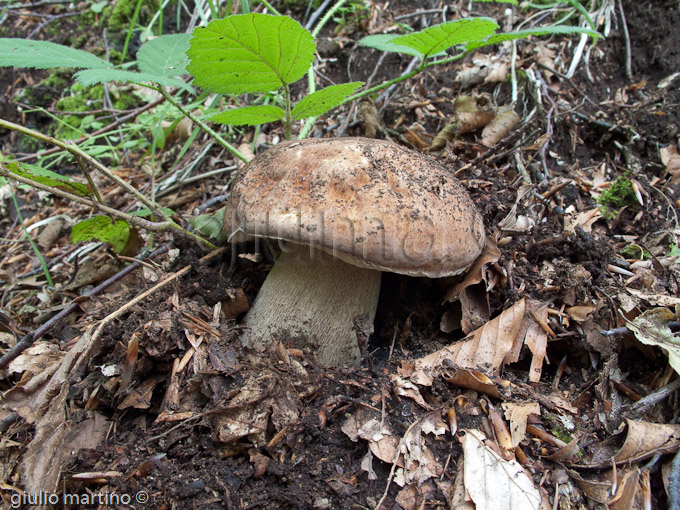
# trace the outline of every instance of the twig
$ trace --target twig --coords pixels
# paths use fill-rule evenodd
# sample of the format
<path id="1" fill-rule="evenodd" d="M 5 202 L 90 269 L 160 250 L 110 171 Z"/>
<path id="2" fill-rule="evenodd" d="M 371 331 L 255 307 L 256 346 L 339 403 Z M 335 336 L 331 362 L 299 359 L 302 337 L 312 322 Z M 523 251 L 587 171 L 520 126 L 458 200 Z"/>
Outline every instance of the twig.
<path id="1" fill-rule="evenodd" d="M 631 410 L 636 412 L 641 411 L 653 405 L 666 398 L 679 389 L 680 389 L 680 379 L 677 379 L 664 387 L 644 397 L 636 402 L 631 406 Z"/>
<path id="2" fill-rule="evenodd" d="M 621 17 L 626 46 L 626 53 L 625 70 L 626 76 L 629 80 L 633 81 L 632 68 L 631 43 L 625 15 L 622 3 L 622 0 L 618 0 L 618 4 L 619 12 Z"/>
<path id="3" fill-rule="evenodd" d="M 0 358 L 0 369 L 4 368 L 37 340 L 53 328 L 61 321 L 79 307 L 81 303 L 97 295 L 114 283 L 118 281 L 134 270 L 141 266 L 142 262 L 134 262 L 90 291 L 72 301 L 69 305 L 32 333 L 25 335 L 19 342 Z M 167 246 L 163 246 L 149 254 L 143 255 L 140 259 L 149 258 L 153 258 L 164 253 L 169 250 Z"/>

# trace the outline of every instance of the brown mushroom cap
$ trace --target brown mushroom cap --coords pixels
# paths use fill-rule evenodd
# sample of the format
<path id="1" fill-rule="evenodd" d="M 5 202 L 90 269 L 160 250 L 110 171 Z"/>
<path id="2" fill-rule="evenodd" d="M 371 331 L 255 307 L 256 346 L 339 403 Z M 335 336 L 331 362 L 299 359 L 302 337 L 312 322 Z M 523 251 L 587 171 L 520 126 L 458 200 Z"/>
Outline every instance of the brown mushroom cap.
<path id="1" fill-rule="evenodd" d="M 480 215 L 467 193 L 452 173 L 432 158 L 387 141 L 363 138 L 336 138 L 332 139 L 307 139 L 282 143 L 255 158 L 243 169 L 234 185 L 224 216 L 225 228 L 231 242 L 240 242 L 252 236 L 277 239 L 318 247 L 353 265 L 415 276 L 440 277 L 458 274 L 467 268 L 480 254 L 485 244 L 485 231 Z"/>

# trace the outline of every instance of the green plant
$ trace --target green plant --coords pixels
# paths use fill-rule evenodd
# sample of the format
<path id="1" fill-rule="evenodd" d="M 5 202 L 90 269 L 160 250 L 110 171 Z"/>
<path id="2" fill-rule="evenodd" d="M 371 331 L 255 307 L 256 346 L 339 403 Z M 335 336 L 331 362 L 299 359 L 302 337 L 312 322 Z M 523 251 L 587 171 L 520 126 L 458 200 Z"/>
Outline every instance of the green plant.
<path id="1" fill-rule="evenodd" d="M 610 184 L 608 188 L 604 190 L 598 199 L 598 203 L 605 206 L 616 209 L 636 204 L 637 200 L 632 183 L 627 177 L 620 176 Z"/>

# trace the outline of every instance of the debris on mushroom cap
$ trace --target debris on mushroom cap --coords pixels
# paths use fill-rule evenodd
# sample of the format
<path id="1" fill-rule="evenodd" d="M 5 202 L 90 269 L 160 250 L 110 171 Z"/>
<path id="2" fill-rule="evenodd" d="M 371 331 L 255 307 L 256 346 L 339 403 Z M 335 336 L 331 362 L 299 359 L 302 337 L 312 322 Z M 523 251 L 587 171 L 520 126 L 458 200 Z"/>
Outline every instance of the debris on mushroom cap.
<path id="1" fill-rule="evenodd" d="M 224 216 L 225 229 L 231 242 L 240 242 L 252 236 L 277 239 L 318 247 L 350 264 L 414 276 L 442 277 L 461 273 L 477 258 L 486 243 L 482 219 L 467 193 L 452 173 L 432 158 L 387 141 L 363 138 L 336 138 L 332 139 L 307 139 L 282 143 L 255 158 L 243 169 L 234 185 Z"/>

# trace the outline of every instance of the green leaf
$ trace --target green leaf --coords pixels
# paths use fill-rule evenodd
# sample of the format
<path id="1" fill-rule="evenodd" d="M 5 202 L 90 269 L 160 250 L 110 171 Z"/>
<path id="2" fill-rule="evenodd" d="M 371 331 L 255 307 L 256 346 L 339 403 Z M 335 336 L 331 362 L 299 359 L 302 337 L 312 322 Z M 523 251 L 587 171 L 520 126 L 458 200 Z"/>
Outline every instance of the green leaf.
<path id="1" fill-rule="evenodd" d="M 397 34 L 378 34 L 366 36 L 357 42 L 360 45 L 377 49 L 381 51 L 406 54 L 418 57 L 422 59 L 424 58 L 424 54 L 408 46 L 395 44 L 391 41 L 401 36 Z"/>
<path id="2" fill-rule="evenodd" d="M 137 53 L 137 65 L 142 72 L 169 77 L 182 75 L 187 73 L 186 66 L 189 61 L 186 51 L 189 49 L 189 44 L 190 34 L 170 34 L 157 37 L 144 44 Z"/>
<path id="3" fill-rule="evenodd" d="M 95 239 L 100 241 L 109 243 L 114 251 L 118 253 L 122 252 L 126 245 L 130 236 L 131 228 L 127 222 L 121 219 L 112 220 L 106 216 L 96 216 L 80 222 L 72 227 L 71 239 L 73 243 Z"/>
<path id="4" fill-rule="evenodd" d="M 199 234 L 210 239 L 215 239 L 219 242 L 226 241 L 226 235 L 224 231 L 223 218 L 225 207 L 223 207 L 213 213 L 209 214 L 200 215 L 194 218 L 190 218 L 187 220 Z"/>
<path id="5" fill-rule="evenodd" d="M 510 40 L 524 39 L 533 36 L 560 34 L 563 35 L 569 35 L 577 33 L 584 33 L 589 35 L 596 39 L 602 36 L 597 32 L 587 28 L 560 25 L 556 26 L 542 27 L 537 28 L 505 33 L 496 34 L 492 35 L 484 40 L 470 42 L 466 47 L 466 51 L 470 51 L 485 46 L 491 45 Z"/>
<path id="6" fill-rule="evenodd" d="M 195 84 L 211 92 L 237 95 L 242 93 L 272 91 L 298 80 L 305 74 L 313 60 L 316 48 L 312 35 L 297 22 L 289 17 L 251 13 L 244 15 L 236 15 L 211 22 L 207 27 L 195 29 L 187 53 L 191 61 L 187 68 L 194 77 Z"/>
<path id="7" fill-rule="evenodd" d="M 292 111 L 293 118 L 297 120 L 320 115 L 339 105 L 345 98 L 353 93 L 358 88 L 362 86 L 365 82 L 352 82 L 348 83 L 330 86 L 315 92 L 305 97 L 296 105 Z"/>
<path id="8" fill-rule="evenodd" d="M 13 38 L 0 38 L 0 67 L 13 66 L 19 68 L 36 68 L 40 69 L 66 67 L 73 68 L 104 68 L 111 67 L 111 64 L 88 52 L 45 41 L 38 41 Z"/>
<path id="9" fill-rule="evenodd" d="M 466 18 L 433 26 L 420 31 L 398 37 L 392 40 L 392 43 L 409 47 L 428 57 L 443 51 L 455 45 L 483 39 L 494 33 L 498 26 L 496 22 L 490 18 L 478 17 L 480 18 Z"/>
<path id="10" fill-rule="evenodd" d="M 65 191 L 80 196 L 87 196 L 92 194 L 86 185 L 71 180 L 64 176 L 38 166 L 24 163 L 12 162 L 5 161 L 1 163 L 6 167 L 9 172 L 31 180 L 40 184 Z"/>
<path id="11" fill-rule="evenodd" d="M 76 79 L 82 86 L 89 86 L 101 83 L 110 82 L 137 83 L 143 83 L 150 82 L 169 87 L 179 87 L 185 90 L 192 91 L 191 87 L 180 79 L 171 77 L 147 73 L 141 73 L 116 69 L 85 69 L 74 74 Z"/>
<path id="12" fill-rule="evenodd" d="M 257 125 L 282 120 L 285 116 L 284 110 L 276 106 L 270 105 L 259 105 L 255 106 L 249 106 L 237 108 L 222 112 L 212 116 L 209 120 L 220 124 L 241 125 Z"/>

